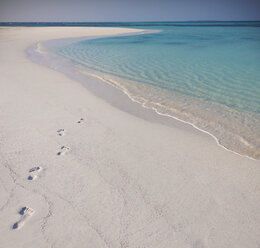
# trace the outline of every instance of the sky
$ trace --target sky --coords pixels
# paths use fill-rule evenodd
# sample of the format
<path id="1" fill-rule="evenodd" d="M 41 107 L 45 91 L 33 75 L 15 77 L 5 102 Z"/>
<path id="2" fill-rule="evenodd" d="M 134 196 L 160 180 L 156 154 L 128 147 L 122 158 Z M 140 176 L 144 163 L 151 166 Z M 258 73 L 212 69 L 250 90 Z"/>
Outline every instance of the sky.
<path id="1" fill-rule="evenodd" d="M 217 20 L 222 21 L 249 20 L 260 20 L 260 0 L 0 0 L 0 22 L 92 22 L 115 21 L 176 21 Z"/>

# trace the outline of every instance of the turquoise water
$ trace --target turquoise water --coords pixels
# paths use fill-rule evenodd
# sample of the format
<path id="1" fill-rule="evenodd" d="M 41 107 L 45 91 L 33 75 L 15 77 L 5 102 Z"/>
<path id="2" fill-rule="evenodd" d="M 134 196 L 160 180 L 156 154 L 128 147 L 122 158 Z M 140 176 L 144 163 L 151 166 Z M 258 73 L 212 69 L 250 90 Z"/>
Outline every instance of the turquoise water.
<path id="1" fill-rule="evenodd" d="M 61 55 L 90 70 L 103 78 L 111 82 L 126 92 L 128 96 L 148 107 L 153 108 L 159 113 L 169 115 L 191 123 L 215 136 L 224 147 L 255 158 L 260 158 L 260 44 L 260 30 L 259 23 L 253 23 L 247 26 L 218 23 L 213 25 L 201 24 L 185 25 L 172 25 L 160 24 L 153 26 L 138 26 L 138 28 L 152 28 L 161 32 L 138 35 L 112 37 L 87 40 L 71 44 L 56 51 Z"/>

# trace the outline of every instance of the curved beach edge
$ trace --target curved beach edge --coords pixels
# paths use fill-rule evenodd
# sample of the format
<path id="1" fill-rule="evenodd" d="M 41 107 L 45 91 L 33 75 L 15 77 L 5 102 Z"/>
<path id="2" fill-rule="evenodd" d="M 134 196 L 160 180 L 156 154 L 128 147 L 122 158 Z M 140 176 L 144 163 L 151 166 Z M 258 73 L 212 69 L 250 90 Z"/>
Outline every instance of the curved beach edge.
<path id="1" fill-rule="evenodd" d="M 27 247 L 29 243 L 39 247 L 81 247 L 84 243 L 91 247 L 145 247 L 158 248 L 217 247 L 258 248 L 260 224 L 259 202 L 260 196 L 260 171 L 259 162 L 236 155 L 219 147 L 209 135 L 179 121 L 160 115 L 132 101 L 121 91 L 93 77 L 88 77 L 89 90 L 76 80 L 70 78 L 62 73 L 33 62 L 27 57 L 26 48 L 46 40 L 74 37 L 123 34 L 129 31 L 124 29 L 94 28 L 40 28 L 0 28 L 0 158 L 0 212 L 1 246 L 10 248 Z M 110 104 L 95 92 L 99 86 L 105 97 L 117 98 L 121 106 L 117 108 Z M 131 114 L 124 110 L 130 106 Z M 171 125 L 167 125 L 170 119 Z"/>

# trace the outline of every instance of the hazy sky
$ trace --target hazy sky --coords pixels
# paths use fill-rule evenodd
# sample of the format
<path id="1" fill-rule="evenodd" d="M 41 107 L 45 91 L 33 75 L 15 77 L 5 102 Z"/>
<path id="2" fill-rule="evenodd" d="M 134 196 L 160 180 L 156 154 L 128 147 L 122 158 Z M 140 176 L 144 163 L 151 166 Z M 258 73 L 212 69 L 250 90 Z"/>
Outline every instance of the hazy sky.
<path id="1" fill-rule="evenodd" d="M 260 20 L 260 0 L 0 0 L 0 21 L 59 21 L 63 22 L 68 21 L 154 21 L 174 21 L 197 20 Z"/>

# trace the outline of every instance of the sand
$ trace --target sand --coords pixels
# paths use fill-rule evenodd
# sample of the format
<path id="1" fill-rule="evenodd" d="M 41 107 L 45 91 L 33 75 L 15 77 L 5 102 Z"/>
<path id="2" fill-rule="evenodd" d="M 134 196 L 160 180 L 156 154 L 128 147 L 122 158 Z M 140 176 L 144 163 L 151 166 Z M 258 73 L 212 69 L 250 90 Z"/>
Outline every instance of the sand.
<path id="1" fill-rule="evenodd" d="M 39 27 L 35 28 L 0 28 L 0 247 L 54 247 L 114 247 L 147 247 L 151 248 L 176 247 L 259 248 L 260 244 L 260 162 L 237 155 L 218 146 L 213 138 L 189 126 L 179 122 L 168 124 L 152 113 L 128 102 L 130 111 L 125 111 L 123 106 L 115 107 L 112 103 L 101 98 L 77 82 L 58 72 L 32 62 L 28 58 L 25 51 L 28 47 L 40 41 L 61 38 L 118 34 L 137 31 L 132 29 L 124 29 L 114 28 Z M 119 99 L 126 98 L 118 93 Z"/>

